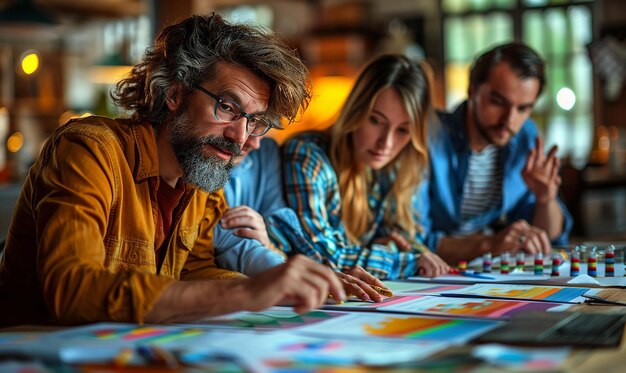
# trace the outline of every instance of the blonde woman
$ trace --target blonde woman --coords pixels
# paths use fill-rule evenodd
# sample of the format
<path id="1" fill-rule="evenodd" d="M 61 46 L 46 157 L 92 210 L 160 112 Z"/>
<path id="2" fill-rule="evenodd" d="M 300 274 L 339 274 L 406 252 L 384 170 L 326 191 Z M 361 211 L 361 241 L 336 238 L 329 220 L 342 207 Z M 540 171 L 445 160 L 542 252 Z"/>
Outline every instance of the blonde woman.
<path id="1" fill-rule="evenodd" d="M 382 279 L 404 278 L 415 275 L 435 276 L 447 273 L 450 269 L 441 258 L 430 252 L 422 243 L 424 233 L 418 223 L 419 213 L 415 206 L 418 190 L 428 165 L 427 138 L 427 123 L 431 110 L 430 86 L 422 66 L 401 55 L 383 55 L 366 66 L 359 76 L 335 124 L 327 132 L 313 132 L 300 135 L 288 140 L 284 147 L 284 172 L 287 202 L 297 212 L 306 233 L 310 236 L 314 252 L 303 252 L 312 257 L 320 255 L 328 263 L 343 271 L 359 264 L 372 274 Z"/>

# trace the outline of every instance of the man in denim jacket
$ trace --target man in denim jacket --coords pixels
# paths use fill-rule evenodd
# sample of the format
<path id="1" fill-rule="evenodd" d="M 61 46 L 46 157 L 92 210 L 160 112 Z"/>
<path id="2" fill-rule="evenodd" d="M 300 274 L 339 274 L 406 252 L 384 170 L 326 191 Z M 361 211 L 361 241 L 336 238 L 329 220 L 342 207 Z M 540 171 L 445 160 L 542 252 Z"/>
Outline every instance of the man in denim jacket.
<path id="1" fill-rule="evenodd" d="M 430 231 L 427 241 L 430 248 L 452 265 L 461 260 L 469 260 L 488 252 L 497 255 L 505 251 L 512 252 L 522 250 L 531 254 L 539 253 L 548 254 L 552 244 L 561 245 L 566 244 L 573 219 L 557 195 L 561 180 L 559 176 L 559 160 L 556 156 L 556 145 L 544 154 L 543 141 L 534 122 L 529 118 L 537 98 L 541 92 L 545 81 L 543 61 L 531 48 L 519 43 L 511 43 L 496 47 L 478 58 L 471 70 L 468 100 L 460 105 L 453 113 L 439 113 L 439 122 L 433 124 L 429 138 L 430 174 L 428 187 L 423 189 L 421 201 L 425 227 Z"/>

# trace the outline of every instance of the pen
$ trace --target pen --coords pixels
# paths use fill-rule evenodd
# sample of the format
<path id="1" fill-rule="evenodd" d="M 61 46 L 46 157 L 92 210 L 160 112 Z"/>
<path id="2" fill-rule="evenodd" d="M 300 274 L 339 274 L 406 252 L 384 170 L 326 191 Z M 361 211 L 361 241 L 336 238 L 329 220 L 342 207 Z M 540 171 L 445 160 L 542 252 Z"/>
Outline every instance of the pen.
<path id="1" fill-rule="evenodd" d="M 486 275 L 474 272 L 464 271 L 466 272 L 463 272 L 457 273 L 462 276 L 475 278 L 484 279 L 495 280 L 495 278 L 491 276 Z"/>
<path id="2" fill-rule="evenodd" d="M 582 294 L 582 297 L 587 298 L 586 303 L 597 303 L 608 304 L 613 305 L 626 306 L 626 303 L 617 301 L 613 301 L 608 299 L 593 295 Z"/>

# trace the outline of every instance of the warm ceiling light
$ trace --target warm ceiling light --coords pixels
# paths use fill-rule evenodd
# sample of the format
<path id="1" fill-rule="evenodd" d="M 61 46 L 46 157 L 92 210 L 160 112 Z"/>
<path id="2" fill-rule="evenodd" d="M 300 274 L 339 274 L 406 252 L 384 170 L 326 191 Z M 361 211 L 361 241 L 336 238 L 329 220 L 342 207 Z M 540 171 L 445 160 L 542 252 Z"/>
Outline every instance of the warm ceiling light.
<path id="1" fill-rule="evenodd" d="M 22 147 L 24 143 L 24 138 L 20 131 L 18 131 L 14 133 L 7 139 L 6 147 L 10 152 L 15 153 L 19 151 Z"/>
<path id="2" fill-rule="evenodd" d="M 28 51 L 23 54 L 21 61 L 21 66 L 22 70 L 26 75 L 30 75 L 34 73 L 38 70 L 40 62 L 39 57 L 37 53 L 33 51 Z"/>

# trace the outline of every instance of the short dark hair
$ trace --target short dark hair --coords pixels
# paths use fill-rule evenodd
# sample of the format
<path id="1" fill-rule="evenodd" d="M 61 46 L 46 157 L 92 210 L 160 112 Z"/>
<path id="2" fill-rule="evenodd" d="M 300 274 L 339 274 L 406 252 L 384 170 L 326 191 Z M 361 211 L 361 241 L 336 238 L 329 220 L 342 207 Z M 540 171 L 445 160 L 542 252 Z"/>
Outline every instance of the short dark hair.
<path id="1" fill-rule="evenodd" d="M 539 88 L 538 95 L 542 92 L 546 80 L 545 73 L 545 65 L 543 60 L 538 53 L 525 44 L 518 42 L 513 42 L 498 46 L 486 52 L 477 58 L 470 71 L 470 87 L 476 88 L 481 84 L 488 80 L 492 68 L 497 64 L 501 62 L 507 62 L 519 77 L 524 79 L 529 78 L 537 78 L 540 84 Z"/>
<path id="2" fill-rule="evenodd" d="M 305 110 L 311 98 L 311 86 L 308 70 L 294 49 L 274 33 L 266 29 L 240 24 L 231 24 L 215 13 L 210 15 L 194 15 L 163 29 L 145 55 L 141 62 L 133 67 L 128 77 L 119 82 L 111 98 L 121 107 L 133 113 L 131 118 L 137 122 L 149 122 L 156 126 L 160 125 L 170 113 L 165 101 L 169 88 L 180 83 L 184 97 L 191 94 L 195 86 L 215 77 L 216 64 L 223 63 L 241 66 L 250 70 L 270 86 L 270 95 L 268 112 L 292 122 L 297 116 L 300 110 Z"/>

